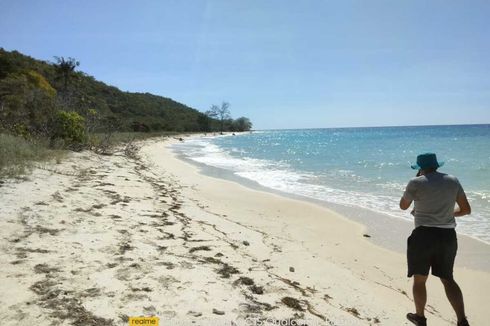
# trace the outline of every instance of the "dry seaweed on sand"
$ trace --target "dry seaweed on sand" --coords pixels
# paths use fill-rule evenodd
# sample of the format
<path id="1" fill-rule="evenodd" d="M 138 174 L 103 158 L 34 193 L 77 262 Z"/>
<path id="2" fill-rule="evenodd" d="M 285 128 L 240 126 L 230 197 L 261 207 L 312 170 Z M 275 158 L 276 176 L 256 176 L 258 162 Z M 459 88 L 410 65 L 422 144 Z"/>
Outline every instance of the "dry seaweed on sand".
<path id="1" fill-rule="evenodd" d="M 197 246 L 199 247 L 194 247 L 190 248 L 189 253 L 192 253 L 196 251 L 209 251 L 212 249 L 208 247 L 210 246 Z"/>
<path id="2" fill-rule="evenodd" d="M 254 285 L 254 280 L 248 277 L 243 276 L 241 277 L 240 277 L 233 283 L 234 285 L 241 284 L 251 286 L 249 285 Z"/>
<path id="3" fill-rule="evenodd" d="M 281 300 L 282 303 L 291 308 L 295 310 L 302 311 L 304 311 L 304 308 L 301 306 L 300 301 L 294 298 L 290 297 L 283 297 Z"/>
<path id="4" fill-rule="evenodd" d="M 222 278 L 228 278 L 232 275 L 230 274 L 238 274 L 239 272 L 240 271 L 236 268 L 225 263 L 224 263 L 222 267 L 216 272 L 221 275 Z"/>

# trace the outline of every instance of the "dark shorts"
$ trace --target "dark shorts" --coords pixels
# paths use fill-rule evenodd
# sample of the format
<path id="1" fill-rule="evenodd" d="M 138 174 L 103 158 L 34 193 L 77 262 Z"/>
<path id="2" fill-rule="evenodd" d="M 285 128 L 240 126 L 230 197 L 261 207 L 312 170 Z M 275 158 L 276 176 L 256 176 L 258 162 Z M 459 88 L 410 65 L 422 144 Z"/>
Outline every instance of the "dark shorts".
<path id="1" fill-rule="evenodd" d="M 458 245 L 455 230 L 452 228 L 448 229 L 442 228 L 420 226 L 413 230 L 412 234 L 407 238 L 407 248 L 408 278 L 415 274 L 423 275 L 427 276 L 431 268 L 432 275 L 445 279 L 453 279 L 453 268 Z"/>

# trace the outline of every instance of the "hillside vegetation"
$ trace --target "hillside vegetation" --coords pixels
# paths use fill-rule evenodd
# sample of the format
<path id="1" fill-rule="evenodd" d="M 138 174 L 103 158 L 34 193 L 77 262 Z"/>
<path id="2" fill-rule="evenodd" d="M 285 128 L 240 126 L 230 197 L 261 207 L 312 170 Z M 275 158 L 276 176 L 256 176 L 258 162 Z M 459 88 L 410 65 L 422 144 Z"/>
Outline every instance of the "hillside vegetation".
<path id="1" fill-rule="evenodd" d="M 245 117 L 232 120 L 226 103 L 225 112 L 218 115 L 216 109 L 204 113 L 168 98 L 147 93 L 124 92 L 115 87 L 108 85 L 77 69 L 81 63 L 72 58 L 54 57 L 54 62 L 41 61 L 15 51 L 10 52 L 0 48 L 0 135 L 4 135 L 0 139 L 0 154 L 11 157 L 0 162 L 0 170 L 4 167 L 5 161 L 15 165 L 15 153 L 7 150 L 15 143 L 26 143 L 19 148 L 34 148 L 46 144 L 45 148 L 60 148 L 77 149 L 90 148 L 110 139 L 115 132 L 134 132 L 152 134 L 156 132 L 200 132 L 223 131 L 242 131 L 251 129 L 251 122 Z M 35 156 L 31 150 L 25 157 Z"/>

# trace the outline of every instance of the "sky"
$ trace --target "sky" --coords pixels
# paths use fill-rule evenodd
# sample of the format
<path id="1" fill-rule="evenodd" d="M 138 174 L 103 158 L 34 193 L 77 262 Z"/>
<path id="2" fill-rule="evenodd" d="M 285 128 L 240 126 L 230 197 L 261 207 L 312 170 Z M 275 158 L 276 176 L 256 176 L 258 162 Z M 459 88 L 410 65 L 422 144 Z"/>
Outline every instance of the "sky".
<path id="1" fill-rule="evenodd" d="M 147 92 L 168 97 L 202 111 L 208 110 L 211 105 L 228 101 L 233 117 L 247 116 L 252 120 L 255 129 L 271 129 L 490 123 L 490 1 L 348 0 L 331 1 L 323 0 L 246 0 L 102 1 L 0 0 L 0 46 L 7 50 L 17 50 L 38 59 L 53 61 L 53 56 L 73 57 L 80 61 L 80 70 L 124 91 Z"/>

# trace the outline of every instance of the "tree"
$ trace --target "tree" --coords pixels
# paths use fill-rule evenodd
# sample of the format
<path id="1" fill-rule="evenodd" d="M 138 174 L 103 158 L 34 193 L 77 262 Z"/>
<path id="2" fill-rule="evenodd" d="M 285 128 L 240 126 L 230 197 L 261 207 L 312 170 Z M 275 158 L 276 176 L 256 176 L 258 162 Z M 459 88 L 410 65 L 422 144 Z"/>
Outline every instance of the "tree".
<path id="1" fill-rule="evenodd" d="M 63 57 L 57 57 L 55 56 L 56 63 L 54 64 L 56 69 L 57 74 L 59 79 L 62 79 L 63 83 L 63 92 L 66 93 L 71 77 L 72 77 L 76 67 L 80 65 L 79 61 L 77 61 L 73 58 L 69 57 L 66 61 Z"/>
<path id="2" fill-rule="evenodd" d="M 230 109 L 229 111 L 230 104 L 227 102 L 222 102 L 221 107 L 217 105 L 212 105 L 210 109 L 205 114 L 212 118 L 217 119 L 220 121 L 220 131 L 223 132 L 224 130 L 224 124 L 225 120 L 230 119 Z"/>
<path id="3" fill-rule="evenodd" d="M 248 131 L 252 128 L 252 124 L 250 120 L 248 118 L 244 117 L 237 118 L 239 119 L 234 120 L 232 125 L 234 130 L 237 131 Z"/>
<path id="4" fill-rule="evenodd" d="M 14 63 L 6 56 L 2 54 L 4 53 L 0 53 L 0 79 L 2 79 L 6 77 L 9 73 L 14 72 L 17 67 L 15 67 Z"/>
<path id="5" fill-rule="evenodd" d="M 94 109 L 88 109 L 87 112 L 87 116 L 85 117 L 86 123 L 86 127 L 87 133 L 91 133 L 95 130 L 96 130 L 100 122 L 100 118 L 98 112 Z"/>
<path id="6" fill-rule="evenodd" d="M 131 129 L 132 128 L 134 132 L 149 132 L 150 130 L 150 128 L 144 123 L 137 121 L 133 121 L 131 125 Z"/>
<path id="7" fill-rule="evenodd" d="M 201 113 L 198 117 L 197 119 L 197 123 L 200 130 L 201 131 L 207 132 L 211 131 L 211 127 L 212 119 L 208 115 L 204 114 Z"/>

